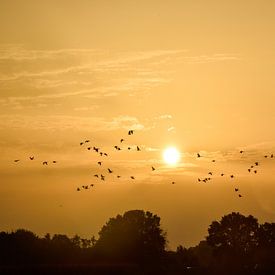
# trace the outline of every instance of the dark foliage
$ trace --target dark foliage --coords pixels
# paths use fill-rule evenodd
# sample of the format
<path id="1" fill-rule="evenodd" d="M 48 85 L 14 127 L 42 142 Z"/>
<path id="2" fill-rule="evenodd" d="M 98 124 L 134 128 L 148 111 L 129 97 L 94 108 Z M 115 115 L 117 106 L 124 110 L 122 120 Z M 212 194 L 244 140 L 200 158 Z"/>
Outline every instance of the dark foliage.
<path id="1" fill-rule="evenodd" d="M 160 227 L 160 218 L 152 213 L 139 210 L 133 210 L 110 219 L 102 228 L 99 233 L 99 238 L 84 239 L 76 235 L 70 239 L 67 235 L 56 234 L 51 237 L 48 233 L 42 238 L 29 231 L 21 229 L 14 232 L 0 232 L 0 274 L 275 274 L 275 223 L 269 223 L 259 224 L 256 218 L 252 216 L 244 216 L 239 213 L 232 213 L 223 217 L 220 221 L 212 222 L 208 230 L 208 236 L 195 247 L 189 248 L 178 246 L 176 251 L 166 251 L 166 235 Z"/>

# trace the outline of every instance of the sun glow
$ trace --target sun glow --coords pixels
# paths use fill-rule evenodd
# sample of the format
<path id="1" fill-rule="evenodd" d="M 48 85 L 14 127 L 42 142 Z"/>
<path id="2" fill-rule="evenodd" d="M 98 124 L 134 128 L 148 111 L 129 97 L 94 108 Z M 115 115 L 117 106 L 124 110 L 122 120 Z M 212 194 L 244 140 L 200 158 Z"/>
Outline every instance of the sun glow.
<path id="1" fill-rule="evenodd" d="M 180 159 L 180 154 L 176 148 L 174 147 L 170 147 L 166 149 L 165 149 L 163 153 L 163 158 L 166 163 L 172 165 L 177 163 Z"/>

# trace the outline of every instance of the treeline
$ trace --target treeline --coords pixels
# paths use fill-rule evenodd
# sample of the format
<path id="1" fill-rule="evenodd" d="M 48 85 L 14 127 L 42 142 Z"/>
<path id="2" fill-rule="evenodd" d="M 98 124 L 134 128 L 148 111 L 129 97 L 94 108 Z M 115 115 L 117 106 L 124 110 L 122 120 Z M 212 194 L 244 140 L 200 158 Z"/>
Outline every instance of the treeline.
<path id="1" fill-rule="evenodd" d="M 0 232 L 0 270 L 6 274 L 11 274 L 17 270 L 21 274 L 27 270 L 30 275 L 30 268 L 36 268 L 34 273 L 42 273 L 40 269 L 46 269 L 59 267 L 59 274 L 97 274 L 142 274 L 147 272 L 154 274 L 275 274 L 275 223 L 269 223 L 259 224 L 256 218 L 235 213 L 223 216 L 220 221 L 213 221 L 208 228 L 208 235 L 196 247 L 186 248 L 180 245 L 174 252 L 166 249 L 167 237 L 160 225 L 160 218 L 152 213 L 139 210 L 133 210 L 110 219 L 101 229 L 97 240 L 93 237 L 85 240 L 77 235 L 71 238 L 65 235 L 57 234 L 51 236 L 47 234 L 42 238 L 29 231 L 21 229 L 11 232 Z M 54 274 L 53 269 L 48 272 Z M 85 273 L 82 267 L 85 266 Z M 70 273 L 70 269 L 75 271 Z"/>

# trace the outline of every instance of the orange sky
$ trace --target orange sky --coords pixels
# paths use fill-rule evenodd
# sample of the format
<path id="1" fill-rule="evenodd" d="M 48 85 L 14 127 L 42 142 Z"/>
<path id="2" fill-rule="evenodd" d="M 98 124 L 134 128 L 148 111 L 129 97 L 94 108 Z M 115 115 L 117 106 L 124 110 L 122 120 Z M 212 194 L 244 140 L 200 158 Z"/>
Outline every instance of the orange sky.
<path id="1" fill-rule="evenodd" d="M 122 1 L 77 1 L 1 0 L 0 8 L 0 230 L 27 228 L 39 234 L 62 232 L 71 235 L 77 233 L 86 237 L 96 234 L 109 217 L 130 209 L 142 209 L 149 210 L 161 216 L 163 228 L 167 231 L 171 249 L 180 244 L 187 246 L 194 245 L 206 235 L 208 224 L 233 210 L 255 215 L 262 221 L 275 221 L 274 185 L 275 159 L 265 159 L 263 155 L 275 153 L 274 62 L 275 34 L 274 1 Z M 98 155 L 79 146 L 79 142 L 86 139 L 110 154 L 101 169 L 97 164 Z M 163 162 L 162 153 L 167 146 L 174 146 L 181 152 L 181 162 L 174 166 L 169 166 Z M 92 176 L 96 173 L 105 173 L 108 166 L 123 177 L 118 180 L 111 174 L 104 183 Z M 140 145 L 142 152 L 124 150 L 117 152 L 113 148 L 123 136 L 126 146 Z M 257 160 L 261 163 L 257 174 L 250 175 L 246 169 Z M 205 176 L 211 170 L 214 174 L 213 179 L 205 184 L 198 183 L 197 178 Z M 77 186 L 95 183 L 94 189 L 76 193 Z M 58 164 L 40 165 L 44 160 L 57 160 Z M 234 192 L 234 187 L 238 187 L 243 195 L 240 200 Z M 127 136 L 128 129 L 136 129 L 133 136 Z M 196 152 L 201 152 L 204 158 L 196 159 Z M 129 179 L 129 175 L 135 175 L 135 181 Z M 223 172 L 227 175 L 223 179 L 219 175 Z M 34 162 L 27 158 L 35 155 Z M 14 163 L 13 159 L 20 159 L 20 163 Z M 234 174 L 236 178 L 230 179 L 229 174 Z M 245 154 L 238 154 L 241 148 Z M 151 171 L 152 164 L 157 170 Z"/>

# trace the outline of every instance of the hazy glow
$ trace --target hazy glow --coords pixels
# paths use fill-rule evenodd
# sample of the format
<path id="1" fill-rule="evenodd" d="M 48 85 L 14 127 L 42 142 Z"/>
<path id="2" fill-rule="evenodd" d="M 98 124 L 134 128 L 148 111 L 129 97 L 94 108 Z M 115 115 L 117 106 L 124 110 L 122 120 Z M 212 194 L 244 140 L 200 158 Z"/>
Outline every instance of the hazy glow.
<path id="1" fill-rule="evenodd" d="M 163 157 L 164 161 L 168 164 L 175 164 L 179 161 L 180 157 L 180 155 L 177 149 L 173 147 L 170 147 L 166 149 L 165 150 L 163 153 Z"/>

